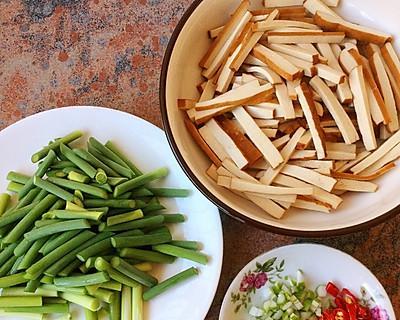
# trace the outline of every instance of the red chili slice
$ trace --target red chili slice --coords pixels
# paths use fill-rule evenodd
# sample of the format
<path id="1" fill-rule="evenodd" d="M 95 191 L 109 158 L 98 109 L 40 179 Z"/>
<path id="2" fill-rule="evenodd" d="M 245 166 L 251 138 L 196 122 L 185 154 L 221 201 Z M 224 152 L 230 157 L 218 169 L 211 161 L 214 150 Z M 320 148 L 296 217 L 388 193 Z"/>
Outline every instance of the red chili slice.
<path id="1" fill-rule="evenodd" d="M 348 313 L 349 318 L 347 319 L 352 320 L 357 320 L 357 314 L 358 304 L 350 303 L 351 304 L 346 304 L 346 308 Z"/>
<path id="2" fill-rule="evenodd" d="M 333 312 L 333 316 L 334 320 L 349 320 L 349 316 L 347 311 L 341 308 L 335 308 Z"/>
<path id="3" fill-rule="evenodd" d="M 346 308 L 346 304 L 340 296 L 336 296 L 335 300 L 334 301 L 337 308 L 347 309 Z"/>
<path id="4" fill-rule="evenodd" d="M 348 289 L 344 288 L 340 293 L 340 294 L 347 305 L 348 304 L 352 304 L 350 303 L 357 304 L 358 304 L 358 300 Z"/>
<path id="5" fill-rule="evenodd" d="M 328 282 L 326 286 L 326 290 L 328 293 L 334 297 L 335 297 L 339 294 L 340 290 L 339 289 L 336 285 L 331 282 Z"/>

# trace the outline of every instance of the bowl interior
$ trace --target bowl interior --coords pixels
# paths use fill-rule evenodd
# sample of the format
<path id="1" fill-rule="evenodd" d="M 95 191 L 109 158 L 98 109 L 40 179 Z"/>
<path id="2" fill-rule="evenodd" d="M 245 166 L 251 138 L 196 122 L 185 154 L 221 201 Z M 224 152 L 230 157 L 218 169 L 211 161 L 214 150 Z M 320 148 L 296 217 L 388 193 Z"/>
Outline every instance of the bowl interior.
<path id="1" fill-rule="evenodd" d="M 216 185 L 205 173 L 210 164 L 209 160 L 197 146 L 186 130 L 183 120 L 183 116 L 176 106 L 177 98 L 198 98 L 199 94 L 195 86 L 202 82 L 198 62 L 205 53 L 211 42 L 206 31 L 224 24 L 240 2 L 239 0 L 225 1 L 204 0 L 194 2 L 193 7 L 198 5 L 186 22 L 181 30 L 173 48 L 166 74 L 165 91 L 160 93 L 165 95 L 164 123 L 175 153 L 186 172 L 195 183 L 209 198 L 226 211 L 261 224 L 282 229 L 277 231 L 286 233 L 307 235 L 308 232 L 326 232 L 333 235 L 334 230 L 356 231 L 350 227 L 362 225 L 374 219 L 376 223 L 383 220 L 383 215 L 392 210 L 387 216 L 395 214 L 393 210 L 399 203 L 397 196 L 397 191 L 400 186 L 400 168 L 396 168 L 381 178 L 377 182 L 380 187 L 378 192 L 369 194 L 351 193 L 344 195 L 344 201 L 340 207 L 331 214 L 327 214 L 296 209 L 291 209 L 280 221 L 271 217 L 258 207 L 227 190 Z M 390 1 L 376 11 L 376 1 L 370 0 L 346 0 L 339 10 L 343 16 L 359 23 L 378 28 L 393 34 L 400 29 L 400 23 L 393 12 L 400 12 L 393 7 L 400 9 L 400 2 Z M 252 3 L 253 8 L 262 8 L 261 4 Z"/>

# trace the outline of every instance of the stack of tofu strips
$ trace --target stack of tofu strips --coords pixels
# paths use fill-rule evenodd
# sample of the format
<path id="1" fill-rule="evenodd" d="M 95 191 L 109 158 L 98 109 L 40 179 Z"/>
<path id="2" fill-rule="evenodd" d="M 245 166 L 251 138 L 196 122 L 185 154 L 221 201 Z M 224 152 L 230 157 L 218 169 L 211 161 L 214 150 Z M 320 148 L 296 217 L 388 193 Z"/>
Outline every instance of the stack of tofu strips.
<path id="1" fill-rule="evenodd" d="M 199 63 L 205 81 L 198 85 L 200 99 L 179 99 L 176 104 L 184 113 L 185 124 L 192 137 L 213 163 L 206 172 L 215 182 L 258 206 L 275 218 L 282 218 L 290 207 L 329 213 L 343 202 L 341 195 L 347 192 L 375 192 L 379 186 L 373 181 L 394 167 L 394 162 L 400 155 L 399 111 L 400 107 L 400 61 L 393 48 L 391 35 L 344 20 L 334 10 L 340 0 L 265 0 L 263 9 L 251 11 L 249 0 L 243 0 L 225 24 L 208 31 L 212 41 L 208 51 Z"/>

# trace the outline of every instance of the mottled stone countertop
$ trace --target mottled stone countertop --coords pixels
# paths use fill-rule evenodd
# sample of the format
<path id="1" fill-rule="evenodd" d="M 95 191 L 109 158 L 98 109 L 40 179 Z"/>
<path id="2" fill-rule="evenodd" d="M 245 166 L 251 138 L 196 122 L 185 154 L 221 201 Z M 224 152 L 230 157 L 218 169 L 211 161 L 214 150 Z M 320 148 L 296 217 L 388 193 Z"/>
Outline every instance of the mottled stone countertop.
<path id="1" fill-rule="evenodd" d="M 163 54 L 173 29 L 191 1 L 187 0 L 0 0 L 0 130 L 22 118 L 37 112 L 62 106 L 75 105 L 99 105 L 130 112 L 161 126 L 158 96 L 158 82 Z M 308 241 L 322 243 L 343 250 L 358 259 L 374 272 L 386 289 L 393 302 L 396 312 L 400 315 L 400 216 L 369 230 L 341 237 L 318 240 L 307 240 L 271 234 L 240 223 L 223 215 L 224 237 L 224 263 L 219 288 L 207 319 L 217 319 L 223 295 L 233 277 L 250 259 L 265 251 L 281 245 Z"/>

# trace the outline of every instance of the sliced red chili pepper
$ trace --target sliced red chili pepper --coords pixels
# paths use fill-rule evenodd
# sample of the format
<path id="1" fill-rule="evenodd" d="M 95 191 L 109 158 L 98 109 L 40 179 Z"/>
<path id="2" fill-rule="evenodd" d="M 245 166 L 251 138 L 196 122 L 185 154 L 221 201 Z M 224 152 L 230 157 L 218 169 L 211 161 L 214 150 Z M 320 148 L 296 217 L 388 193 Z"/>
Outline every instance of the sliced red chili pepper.
<path id="1" fill-rule="evenodd" d="M 345 310 L 341 308 L 335 308 L 333 312 L 333 316 L 334 320 L 349 320 L 348 312 Z"/>
<path id="2" fill-rule="evenodd" d="M 340 290 L 339 289 L 336 285 L 331 282 L 328 282 L 326 286 L 326 290 L 328 293 L 334 297 L 335 297 L 339 294 Z"/>
<path id="3" fill-rule="evenodd" d="M 349 303 L 351 304 L 346 304 L 346 308 L 348 313 L 349 318 L 347 319 L 352 320 L 357 320 L 357 313 L 358 305 L 353 303 Z"/>
<path id="4" fill-rule="evenodd" d="M 336 296 L 335 300 L 334 301 L 337 308 L 347 309 L 346 308 L 346 304 L 340 296 Z"/>
<path id="5" fill-rule="evenodd" d="M 323 320 L 335 320 L 331 309 L 327 310 L 326 310 L 322 312 L 322 316 L 318 319 Z"/>
<path id="6" fill-rule="evenodd" d="M 358 300 L 348 289 L 344 288 L 340 293 L 340 294 L 346 303 L 349 304 L 353 303 L 354 304 L 358 304 Z"/>

